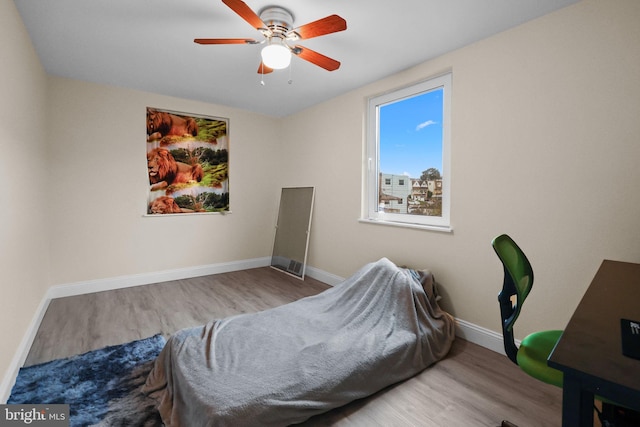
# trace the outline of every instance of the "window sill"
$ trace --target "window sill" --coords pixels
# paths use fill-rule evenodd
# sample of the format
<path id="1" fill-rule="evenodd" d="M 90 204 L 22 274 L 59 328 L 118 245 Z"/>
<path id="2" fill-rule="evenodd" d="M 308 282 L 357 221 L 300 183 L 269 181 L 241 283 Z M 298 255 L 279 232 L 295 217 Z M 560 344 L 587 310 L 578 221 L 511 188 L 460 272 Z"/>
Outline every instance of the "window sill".
<path id="1" fill-rule="evenodd" d="M 367 218 L 361 218 L 357 221 L 363 223 L 381 225 L 399 227 L 416 229 L 430 231 L 434 231 L 448 233 L 452 233 L 454 229 L 450 226 L 441 226 L 412 223 L 401 222 Z"/>

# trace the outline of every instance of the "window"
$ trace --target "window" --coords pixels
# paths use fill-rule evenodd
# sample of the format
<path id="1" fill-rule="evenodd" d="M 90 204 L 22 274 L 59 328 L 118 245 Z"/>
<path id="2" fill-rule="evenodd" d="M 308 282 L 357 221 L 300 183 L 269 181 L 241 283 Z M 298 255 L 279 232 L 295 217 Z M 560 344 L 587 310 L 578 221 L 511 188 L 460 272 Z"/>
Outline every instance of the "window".
<path id="1" fill-rule="evenodd" d="M 452 77 L 449 73 L 391 92 L 370 98 L 368 102 L 367 122 L 366 173 L 363 209 L 363 220 L 395 225 L 402 225 L 450 231 L 450 102 Z"/>

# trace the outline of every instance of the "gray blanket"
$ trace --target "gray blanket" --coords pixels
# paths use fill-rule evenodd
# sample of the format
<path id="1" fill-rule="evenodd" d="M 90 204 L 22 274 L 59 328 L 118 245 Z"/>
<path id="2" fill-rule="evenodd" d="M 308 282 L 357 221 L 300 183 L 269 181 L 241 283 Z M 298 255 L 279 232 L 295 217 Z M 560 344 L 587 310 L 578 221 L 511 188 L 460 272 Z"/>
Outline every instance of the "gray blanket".
<path id="1" fill-rule="evenodd" d="M 168 340 L 146 382 L 145 391 L 157 396 L 159 411 L 166 427 L 229 426 L 284 426 L 301 422 L 312 416 L 374 393 L 387 386 L 413 376 L 446 355 L 454 338 L 454 319 L 437 306 L 432 275 L 397 267 L 386 258 L 366 266 L 344 282 L 317 295 L 259 313 L 240 315 L 213 321 L 203 326 L 179 331 Z"/>

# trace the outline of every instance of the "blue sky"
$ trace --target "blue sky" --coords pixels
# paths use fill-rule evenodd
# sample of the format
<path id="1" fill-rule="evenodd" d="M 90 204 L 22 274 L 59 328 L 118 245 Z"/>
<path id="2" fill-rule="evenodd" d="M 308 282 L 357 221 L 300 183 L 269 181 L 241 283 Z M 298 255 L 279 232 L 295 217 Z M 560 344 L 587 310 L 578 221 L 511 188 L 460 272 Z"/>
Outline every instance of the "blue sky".
<path id="1" fill-rule="evenodd" d="M 419 178 L 423 171 L 430 168 L 437 168 L 442 174 L 442 124 L 443 118 L 442 99 L 443 89 L 438 89 L 382 106 L 379 110 L 380 148 L 380 172 L 401 175 L 408 175 L 413 178 Z"/>

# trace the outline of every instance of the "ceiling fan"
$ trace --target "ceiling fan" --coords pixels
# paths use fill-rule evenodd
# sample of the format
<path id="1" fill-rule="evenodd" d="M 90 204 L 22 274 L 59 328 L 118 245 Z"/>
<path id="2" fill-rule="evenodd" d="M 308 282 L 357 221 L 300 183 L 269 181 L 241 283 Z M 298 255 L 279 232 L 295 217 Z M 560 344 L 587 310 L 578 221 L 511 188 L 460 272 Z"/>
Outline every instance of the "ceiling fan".
<path id="1" fill-rule="evenodd" d="M 193 42 L 204 45 L 227 44 L 266 44 L 261 53 L 262 60 L 258 68 L 258 73 L 263 74 L 271 73 L 275 69 L 288 68 L 292 54 L 329 71 L 334 71 L 340 67 L 340 62 L 305 47 L 293 44 L 299 39 L 308 39 L 341 31 L 346 29 L 346 21 L 339 16 L 334 14 L 299 27 L 293 28 L 293 15 L 284 8 L 273 6 L 267 7 L 257 14 L 241 0 L 222 0 L 222 2 L 260 32 L 265 37 L 261 41 L 248 38 L 197 38 Z"/>

